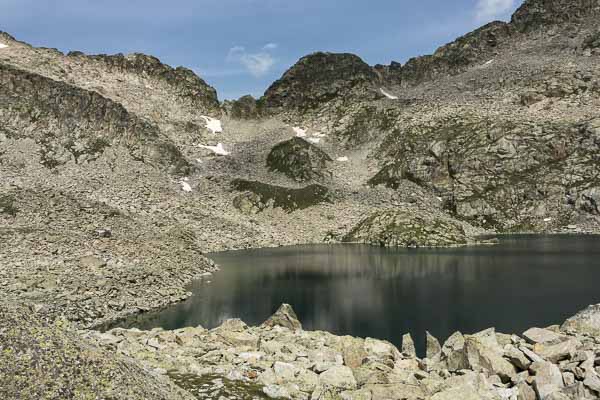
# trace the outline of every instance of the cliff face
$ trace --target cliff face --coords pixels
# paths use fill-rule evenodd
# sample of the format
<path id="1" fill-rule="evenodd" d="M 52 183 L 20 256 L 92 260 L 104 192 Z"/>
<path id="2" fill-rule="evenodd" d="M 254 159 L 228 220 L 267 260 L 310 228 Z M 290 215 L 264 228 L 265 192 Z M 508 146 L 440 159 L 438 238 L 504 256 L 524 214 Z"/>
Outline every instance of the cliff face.
<path id="1" fill-rule="evenodd" d="M 124 107 L 92 91 L 88 91 L 5 65 L 0 64 L 0 82 L 3 88 L 0 92 L 0 120 L 2 124 L 2 130 L 7 138 L 17 140 L 32 139 L 39 147 L 39 155 L 40 163 L 48 168 L 53 168 L 71 161 L 77 163 L 95 161 L 108 147 L 124 146 L 134 160 L 158 165 L 177 173 L 188 173 L 190 165 L 174 145 L 154 126 L 127 112 Z"/>

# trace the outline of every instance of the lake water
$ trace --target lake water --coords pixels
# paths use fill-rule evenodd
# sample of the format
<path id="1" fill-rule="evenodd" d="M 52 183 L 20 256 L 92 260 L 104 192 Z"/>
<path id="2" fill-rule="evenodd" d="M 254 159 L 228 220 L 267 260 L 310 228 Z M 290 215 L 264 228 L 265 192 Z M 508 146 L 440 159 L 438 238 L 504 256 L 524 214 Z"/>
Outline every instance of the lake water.
<path id="1" fill-rule="evenodd" d="M 509 236 L 500 238 L 500 245 L 444 249 L 387 249 L 363 245 L 316 245 L 218 253 L 210 255 L 221 267 L 221 271 L 210 278 L 210 283 L 201 280 L 193 285 L 194 296 L 187 301 L 157 313 L 140 316 L 125 325 L 146 329 L 159 326 L 168 329 L 200 325 L 209 328 L 217 326 L 225 319 L 237 317 L 252 325 L 262 323 L 283 303 L 292 304 L 305 329 L 330 331 L 339 334 L 386 339 L 399 346 L 404 333 L 410 332 L 415 339 L 419 353 L 423 354 L 426 329 L 442 341 L 455 331 L 471 333 L 490 327 L 506 333 L 521 333 L 529 327 L 556 324 L 590 304 L 600 302 L 600 236 Z"/>

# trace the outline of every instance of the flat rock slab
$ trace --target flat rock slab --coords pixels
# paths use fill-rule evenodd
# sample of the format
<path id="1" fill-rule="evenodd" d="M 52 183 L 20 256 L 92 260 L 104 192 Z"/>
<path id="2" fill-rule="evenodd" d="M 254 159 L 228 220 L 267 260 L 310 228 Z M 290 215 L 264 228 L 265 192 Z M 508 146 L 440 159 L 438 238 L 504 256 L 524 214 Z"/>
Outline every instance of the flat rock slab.
<path id="1" fill-rule="evenodd" d="M 523 333 L 523 337 L 531 344 L 555 344 L 559 343 L 568 339 L 568 337 L 564 335 L 559 334 L 549 330 L 540 328 L 531 328 Z"/>

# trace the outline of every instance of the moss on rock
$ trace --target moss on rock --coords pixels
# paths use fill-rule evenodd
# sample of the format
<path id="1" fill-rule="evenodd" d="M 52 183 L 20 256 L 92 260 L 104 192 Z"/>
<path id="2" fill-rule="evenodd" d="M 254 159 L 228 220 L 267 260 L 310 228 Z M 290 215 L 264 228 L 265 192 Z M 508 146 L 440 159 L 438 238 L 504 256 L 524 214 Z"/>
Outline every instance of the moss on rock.
<path id="1" fill-rule="evenodd" d="M 377 212 L 364 219 L 343 238 L 343 242 L 360 242 L 389 247 L 448 247 L 466 245 L 469 241 L 464 229 L 459 223 L 440 216 L 431 215 L 415 210 L 391 210 Z"/>

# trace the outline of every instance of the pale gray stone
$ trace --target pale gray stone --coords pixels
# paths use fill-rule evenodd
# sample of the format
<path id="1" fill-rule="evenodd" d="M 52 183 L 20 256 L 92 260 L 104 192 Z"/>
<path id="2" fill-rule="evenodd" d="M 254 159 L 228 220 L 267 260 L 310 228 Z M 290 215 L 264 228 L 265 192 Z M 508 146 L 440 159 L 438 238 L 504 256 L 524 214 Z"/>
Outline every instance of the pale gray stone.
<path id="1" fill-rule="evenodd" d="M 402 353 L 407 356 L 409 357 L 416 358 L 416 350 L 414 342 L 410 333 L 408 333 L 402 336 Z"/>

